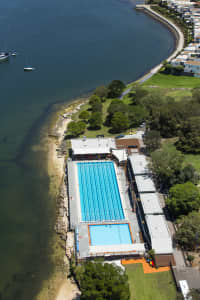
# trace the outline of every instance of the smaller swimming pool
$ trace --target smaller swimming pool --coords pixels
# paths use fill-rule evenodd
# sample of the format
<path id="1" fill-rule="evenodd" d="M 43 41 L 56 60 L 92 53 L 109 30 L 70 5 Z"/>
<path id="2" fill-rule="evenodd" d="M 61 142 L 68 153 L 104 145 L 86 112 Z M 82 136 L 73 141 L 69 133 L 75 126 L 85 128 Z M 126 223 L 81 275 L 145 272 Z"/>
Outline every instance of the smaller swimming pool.
<path id="1" fill-rule="evenodd" d="M 133 243 L 129 227 L 129 224 L 106 224 L 102 225 L 89 225 L 89 229 L 91 246 L 110 245 L 127 244 L 131 244 Z"/>

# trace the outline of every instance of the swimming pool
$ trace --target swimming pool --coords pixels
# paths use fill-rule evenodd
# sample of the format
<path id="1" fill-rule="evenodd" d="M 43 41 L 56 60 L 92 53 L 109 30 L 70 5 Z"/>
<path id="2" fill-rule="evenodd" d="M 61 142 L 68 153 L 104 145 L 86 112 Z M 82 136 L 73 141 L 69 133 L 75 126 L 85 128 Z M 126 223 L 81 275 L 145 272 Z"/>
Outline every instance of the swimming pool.
<path id="1" fill-rule="evenodd" d="M 129 227 L 129 224 L 108 224 L 106 225 L 89 225 L 90 238 L 90 242 L 92 246 L 108 245 L 129 244 L 133 244 L 132 239 Z"/>
<path id="2" fill-rule="evenodd" d="M 82 221 L 93 221 L 116 220 L 120 220 L 124 219 L 124 214 L 123 210 L 114 166 L 113 162 L 80 162 L 82 163 L 77 163 L 78 171 L 79 188 L 81 209 Z"/>

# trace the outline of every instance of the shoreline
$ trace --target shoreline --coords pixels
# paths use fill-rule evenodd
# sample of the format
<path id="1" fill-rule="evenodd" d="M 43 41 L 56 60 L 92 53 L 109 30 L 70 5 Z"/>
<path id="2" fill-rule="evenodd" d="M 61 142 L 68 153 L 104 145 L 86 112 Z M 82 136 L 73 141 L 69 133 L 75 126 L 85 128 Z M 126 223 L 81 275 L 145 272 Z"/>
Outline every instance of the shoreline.
<path id="1" fill-rule="evenodd" d="M 67 126 L 70 121 L 72 121 L 72 115 L 80 110 L 81 106 L 87 102 L 87 98 L 78 98 L 69 103 L 63 108 L 63 105 L 56 113 L 56 120 L 54 120 L 54 116 L 52 116 L 53 121 L 50 126 L 47 139 L 48 146 L 47 149 L 47 170 L 50 181 L 50 193 L 55 195 L 57 216 L 54 229 L 54 233 L 62 243 L 62 254 L 60 255 L 66 268 L 63 272 L 54 271 L 50 279 L 52 292 L 51 299 L 54 300 L 73 300 L 78 299 L 80 293 L 78 288 L 71 278 L 68 278 L 69 273 L 69 259 L 72 251 L 67 253 L 66 252 L 66 248 L 70 249 L 68 232 L 68 203 L 65 179 L 65 167 L 67 156 L 65 152 L 61 153 L 58 150 L 63 143 Z M 39 300 L 45 298 L 45 292 L 40 294 Z M 66 113 L 67 117 L 63 117 Z"/>
<path id="2" fill-rule="evenodd" d="M 143 12 L 161 23 L 169 29 L 174 36 L 176 42 L 174 51 L 170 55 L 166 60 L 167 62 L 171 61 L 174 57 L 176 57 L 179 52 L 183 49 L 184 45 L 184 36 L 182 32 L 178 27 L 178 26 L 163 16 L 151 9 L 150 5 L 143 4 L 141 5 L 136 5 L 135 9 L 139 11 Z M 162 68 L 163 64 L 162 61 L 161 63 L 157 65 L 151 69 L 145 74 L 142 77 L 135 81 L 135 82 L 142 83 L 147 80 L 155 74 Z"/>

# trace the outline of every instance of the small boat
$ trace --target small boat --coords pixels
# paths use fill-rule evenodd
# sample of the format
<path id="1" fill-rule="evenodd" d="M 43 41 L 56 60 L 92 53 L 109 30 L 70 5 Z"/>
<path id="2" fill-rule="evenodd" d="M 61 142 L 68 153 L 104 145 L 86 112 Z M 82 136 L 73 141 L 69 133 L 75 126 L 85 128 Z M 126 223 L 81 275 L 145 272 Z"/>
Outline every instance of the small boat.
<path id="1" fill-rule="evenodd" d="M 11 54 L 12 56 L 16 56 L 18 54 L 16 52 L 12 52 Z"/>
<path id="2" fill-rule="evenodd" d="M 24 71 L 32 71 L 36 69 L 32 67 L 24 67 Z"/>
<path id="3" fill-rule="evenodd" d="M 10 54 L 7 52 L 0 52 L 0 61 L 4 61 L 4 60 L 8 59 Z"/>

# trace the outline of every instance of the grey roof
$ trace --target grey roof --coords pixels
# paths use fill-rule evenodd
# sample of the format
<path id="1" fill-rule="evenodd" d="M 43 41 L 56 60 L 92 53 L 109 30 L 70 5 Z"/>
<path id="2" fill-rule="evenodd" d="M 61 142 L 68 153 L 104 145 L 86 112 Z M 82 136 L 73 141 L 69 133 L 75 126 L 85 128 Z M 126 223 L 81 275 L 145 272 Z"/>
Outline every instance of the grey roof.
<path id="1" fill-rule="evenodd" d="M 78 139 L 71 139 L 71 145 L 73 153 L 73 154 L 77 155 L 90 154 L 109 154 L 112 148 L 116 148 L 115 139 L 111 138 L 80 138 Z"/>
<path id="2" fill-rule="evenodd" d="M 141 203 L 143 208 L 144 214 L 163 214 L 163 211 L 160 204 L 159 198 L 157 193 L 141 193 L 140 196 Z"/>
<path id="3" fill-rule="evenodd" d="M 129 156 L 130 163 L 132 168 L 132 170 L 135 176 L 138 175 L 149 174 L 150 172 L 148 165 L 148 161 L 145 155 L 139 154 L 136 153 Z"/>
<path id="4" fill-rule="evenodd" d="M 153 181 L 151 177 L 152 176 L 146 175 L 143 175 L 139 176 L 135 176 L 135 179 L 137 187 L 139 193 L 145 193 L 156 192 L 156 189 Z"/>
<path id="5" fill-rule="evenodd" d="M 112 152 L 113 155 L 117 158 L 119 162 L 126 161 L 127 159 L 127 154 L 125 149 L 113 149 Z"/>
<path id="6" fill-rule="evenodd" d="M 172 244 L 172 240 L 170 234 L 165 218 L 163 215 L 146 215 L 145 217 L 149 232 L 151 240 L 151 245 L 153 250 L 154 249 L 156 254 L 168 254 L 173 252 Z"/>

